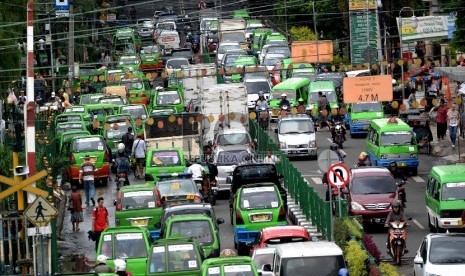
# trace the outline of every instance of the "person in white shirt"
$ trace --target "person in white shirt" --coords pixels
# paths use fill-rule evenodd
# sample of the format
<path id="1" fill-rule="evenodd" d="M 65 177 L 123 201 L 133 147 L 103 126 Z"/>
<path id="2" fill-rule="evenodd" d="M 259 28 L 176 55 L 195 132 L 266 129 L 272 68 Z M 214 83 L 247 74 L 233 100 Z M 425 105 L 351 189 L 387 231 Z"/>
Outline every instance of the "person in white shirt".
<path id="1" fill-rule="evenodd" d="M 279 162 L 279 158 L 272 154 L 271 150 L 267 150 L 267 154 L 263 161 L 264 163 L 268 163 L 275 164 L 278 162 Z"/>
<path id="2" fill-rule="evenodd" d="M 202 178 L 203 173 L 205 170 L 201 164 L 201 161 L 199 160 L 198 159 L 197 163 L 190 165 L 187 172 L 192 174 L 192 178 L 195 179 Z"/>
<path id="3" fill-rule="evenodd" d="M 459 123 L 460 115 L 458 111 L 458 106 L 454 105 L 447 113 L 447 122 L 449 127 L 449 131 L 450 137 L 452 144 L 452 148 L 454 148 L 456 143 L 457 131 Z"/>
<path id="4" fill-rule="evenodd" d="M 146 144 L 144 140 L 142 135 L 138 135 L 136 140 L 134 141 L 132 149 L 132 156 L 134 156 L 136 160 L 136 167 L 137 169 L 136 178 L 143 179 L 144 177 L 144 169 L 146 153 Z"/>

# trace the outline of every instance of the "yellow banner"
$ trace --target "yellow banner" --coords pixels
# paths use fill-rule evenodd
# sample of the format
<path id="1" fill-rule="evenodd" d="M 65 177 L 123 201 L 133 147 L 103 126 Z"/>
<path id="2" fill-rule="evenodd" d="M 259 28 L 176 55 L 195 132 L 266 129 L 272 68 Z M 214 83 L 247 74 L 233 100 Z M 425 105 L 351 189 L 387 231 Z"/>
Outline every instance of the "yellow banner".
<path id="1" fill-rule="evenodd" d="M 375 0 L 349 0 L 349 9 L 350 11 L 361 10 L 366 10 L 367 8 L 367 2 L 369 2 L 369 9 L 376 9 L 376 5 Z"/>

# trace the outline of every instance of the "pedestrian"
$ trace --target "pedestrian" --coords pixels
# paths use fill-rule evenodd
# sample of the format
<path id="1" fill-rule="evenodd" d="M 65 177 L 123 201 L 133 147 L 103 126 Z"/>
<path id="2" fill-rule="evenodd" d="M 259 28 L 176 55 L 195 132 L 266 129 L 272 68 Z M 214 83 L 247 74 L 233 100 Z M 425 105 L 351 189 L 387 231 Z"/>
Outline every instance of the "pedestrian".
<path id="1" fill-rule="evenodd" d="M 458 124 L 459 126 L 459 121 L 460 115 L 458 111 L 458 106 L 454 105 L 447 113 L 447 123 L 449 127 L 449 133 L 452 144 L 452 148 L 454 148 L 456 143 Z"/>
<path id="2" fill-rule="evenodd" d="M 144 176 L 144 171 L 146 152 L 146 144 L 144 140 L 142 135 L 138 135 L 136 140 L 134 141 L 132 149 L 132 156 L 135 157 L 136 161 L 136 178 L 138 179 L 142 179 L 146 176 Z"/>
<path id="3" fill-rule="evenodd" d="M 437 134 L 438 142 L 441 138 L 443 140 L 447 130 L 447 115 L 448 109 L 447 109 L 445 100 L 442 99 L 439 106 L 433 108 L 430 113 L 434 110 L 438 111 L 437 112 L 436 120 L 437 126 Z"/>
<path id="4" fill-rule="evenodd" d="M 79 225 L 82 221 L 83 223 L 82 203 L 82 199 L 81 194 L 77 191 L 77 187 L 73 185 L 71 194 L 69 200 L 69 206 L 68 208 L 71 212 L 71 220 L 73 229 L 73 233 L 75 231 L 80 231 Z"/>
<path id="5" fill-rule="evenodd" d="M 279 158 L 272 154 L 272 152 L 269 148 L 267 151 L 267 155 L 265 157 L 263 161 L 264 163 L 277 164 L 275 163 L 279 162 Z"/>
<path id="6" fill-rule="evenodd" d="M 122 143 L 124 144 L 125 148 L 125 152 L 127 157 L 130 157 L 132 148 L 134 143 L 134 138 L 133 131 L 132 127 L 128 127 L 128 129 L 126 133 L 122 136 Z"/>
<path id="7" fill-rule="evenodd" d="M 329 103 L 325 95 L 323 95 L 323 92 L 319 91 L 318 93 L 318 97 L 319 97 L 317 101 L 318 109 L 319 125 L 319 129 L 320 131 L 325 123 L 330 131 L 331 129 L 329 123 L 327 119 L 328 114 L 327 109 L 327 105 L 328 107 Z M 326 115 L 325 116 L 324 111 L 326 111 Z"/>
<path id="8" fill-rule="evenodd" d="M 85 155 L 84 161 L 82 165 L 81 166 L 79 173 L 79 177 L 80 181 L 82 181 L 84 185 L 85 195 L 86 199 L 85 200 L 86 207 L 87 206 L 89 205 L 89 200 L 91 200 L 94 207 L 95 205 L 94 195 L 95 193 L 94 178 L 94 174 L 98 173 L 98 171 L 94 164 L 90 161 L 90 157 L 89 155 Z"/>
<path id="9" fill-rule="evenodd" d="M 109 215 L 108 211 L 104 206 L 104 199 L 103 197 L 99 197 L 97 201 L 98 202 L 98 206 L 93 210 L 92 215 L 92 230 L 94 235 L 95 241 L 95 250 L 97 250 L 101 234 L 105 229 L 109 227 Z"/>

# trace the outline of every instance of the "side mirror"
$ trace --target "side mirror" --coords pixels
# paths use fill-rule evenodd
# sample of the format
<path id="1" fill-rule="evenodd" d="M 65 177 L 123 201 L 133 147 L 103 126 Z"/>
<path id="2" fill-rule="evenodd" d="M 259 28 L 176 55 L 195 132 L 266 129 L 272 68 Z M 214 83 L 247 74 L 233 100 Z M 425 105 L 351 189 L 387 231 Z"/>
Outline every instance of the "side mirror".
<path id="1" fill-rule="evenodd" d="M 161 227 L 161 222 L 158 222 L 154 224 L 154 226 L 156 229 L 160 229 Z"/>
<path id="2" fill-rule="evenodd" d="M 217 220 L 217 224 L 224 224 L 224 219 L 222 218 L 217 218 L 216 222 Z"/>
<path id="3" fill-rule="evenodd" d="M 267 264 L 263 265 L 263 271 L 272 271 L 272 269 L 271 264 Z"/>
<path id="4" fill-rule="evenodd" d="M 254 142 L 257 143 L 258 143 L 258 141 L 255 137 Z"/>
<path id="5" fill-rule="evenodd" d="M 419 265 L 422 267 L 424 263 L 424 262 L 423 258 L 421 256 L 417 256 L 416 258 L 415 256 L 414 263 L 414 264 Z"/>

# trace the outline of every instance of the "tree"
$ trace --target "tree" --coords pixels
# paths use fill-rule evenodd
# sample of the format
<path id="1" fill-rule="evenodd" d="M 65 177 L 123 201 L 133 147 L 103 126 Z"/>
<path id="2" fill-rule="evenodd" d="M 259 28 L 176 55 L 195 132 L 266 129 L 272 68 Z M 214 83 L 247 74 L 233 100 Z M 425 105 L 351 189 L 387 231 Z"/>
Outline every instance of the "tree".
<path id="1" fill-rule="evenodd" d="M 461 52 L 465 52 L 465 19 L 464 21 L 465 15 L 465 0 L 438 0 L 441 8 L 446 12 L 456 12 L 456 17 L 455 24 L 456 29 L 453 36 L 451 43 L 452 47 L 456 50 Z"/>
<path id="2" fill-rule="evenodd" d="M 291 38 L 294 41 L 304 41 L 315 40 L 316 37 L 315 36 L 313 32 L 309 27 L 305 26 L 293 26 L 289 31 Z"/>

